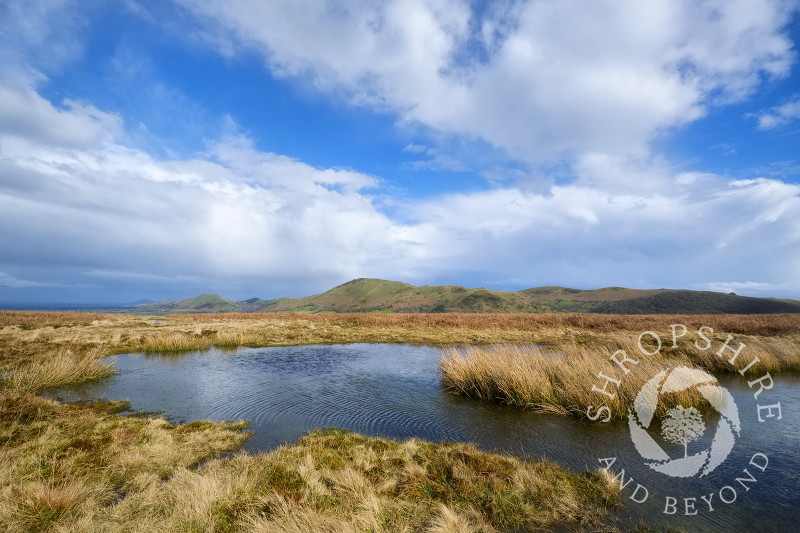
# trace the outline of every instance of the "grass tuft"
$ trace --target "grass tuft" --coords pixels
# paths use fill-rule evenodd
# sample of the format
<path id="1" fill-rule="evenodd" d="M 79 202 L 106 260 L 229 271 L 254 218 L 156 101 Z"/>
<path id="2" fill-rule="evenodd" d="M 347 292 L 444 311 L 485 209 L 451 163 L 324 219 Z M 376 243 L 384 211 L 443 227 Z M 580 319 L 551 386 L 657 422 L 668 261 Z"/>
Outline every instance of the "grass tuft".
<path id="1" fill-rule="evenodd" d="M 331 532 L 382 531 L 496 531 L 549 529 L 556 525 L 591 527 L 601 524 L 610 510 L 620 506 L 620 492 L 597 473 L 573 474 L 551 463 L 518 459 L 508 456 L 486 453 L 464 444 L 431 444 L 416 439 L 400 442 L 366 437 L 340 430 L 318 430 L 305 435 L 298 443 L 256 456 L 241 453 L 231 458 L 210 461 L 197 471 L 181 470 L 166 482 L 116 505 L 104 526 L 112 529 L 125 521 L 134 520 L 141 529 L 151 526 L 169 530 L 214 531 L 327 531 Z"/>
<path id="2" fill-rule="evenodd" d="M 102 378 L 112 374 L 114 370 L 113 366 L 100 360 L 101 353 L 94 351 L 80 355 L 75 355 L 69 350 L 62 350 L 49 357 L 42 356 L 27 364 L 10 369 L 3 374 L 2 385 L 8 388 L 23 391 L 33 391 L 75 383 L 89 381 Z"/>
<path id="3" fill-rule="evenodd" d="M 768 371 L 794 370 L 800 367 L 800 357 L 795 339 L 742 337 L 746 347 L 738 367 L 716 354 L 722 342 L 708 350 L 698 350 L 691 341 L 675 350 L 664 349 L 656 356 L 643 356 L 636 346 L 636 338 L 619 335 L 605 339 L 603 343 L 583 344 L 572 343 L 553 348 L 541 349 L 534 346 L 505 345 L 458 348 L 452 347 L 440 349 L 440 370 L 444 386 L 455 393 L 521 407 L 539 412 L 586 417 L 589 406 L 594 406 L 593 416 L 601 405 L 609 407 L 612 418 L 623 419 L 632 408 L 636 396 L 644 383 L 661 371 L 680 366 L 703 369 L 715 373 L 733 372 L 758 358 L 749 375 L 759 376 Z M 694 391 L 688 390 L 665 397 L 659 404 L 658 413 L 662 414 L 675 405 L 704 405 L 704 399 Z M 609 383 L 607 392 L 616 394 L 613 399 L 592 390 L 593 384 L 601 388 L 606 384 L 598 375 L 600 371 L 621 381 L 619 388 Z M 628 375 L 609 359 L 620 348 L 639 364 L 627 363 Z"/>

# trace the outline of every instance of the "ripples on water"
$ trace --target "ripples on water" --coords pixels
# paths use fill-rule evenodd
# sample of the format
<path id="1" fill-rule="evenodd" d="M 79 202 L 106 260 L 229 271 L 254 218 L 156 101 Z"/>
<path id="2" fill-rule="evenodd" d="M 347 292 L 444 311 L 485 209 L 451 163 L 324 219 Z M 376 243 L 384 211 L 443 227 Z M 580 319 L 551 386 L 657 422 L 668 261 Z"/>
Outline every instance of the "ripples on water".
<path id="1" fill-rule="evenodd" d="M 113 357 L 118 373 L 104 380 L 57 392 L 65 400 L 105 398 L 130 401 L 134 411 L 162 411 L 174 421 L 251 419 L 254 436 L 244 447 L 250 451 L 265 450 L 297 440 L 304 432 L 321 427 L 339 427 L 365 434 L 399 439 L 417 437 L 432 441 L 472 441 L 484 449 L 545 457 L 573 470 L 597 469 L 599 457 L 617 456 L 628 474 L 647 487 L 655 501 L 640 505 L 628 502 L 622 511 L 629 525 L 644 517 L 648 522 L 667 522 L 692 530 L 786 530 L 786 525 L 799 523 L 800 471 L 797 405 L 800 398 L 800 381 L 788 377 L 777 382 L 770 401 L 782 401 L 784 419 L 767 430 L 752 421 L 751 413 L 743 413 L 742 437 L 728 460 L 702 482 L 670 479 L 643 466 L 630 442 L 626 424 L 597 424 L 554 415 L 543 415 L 450 394 L 442 390 L 438 370 L 439 355 L 435 348 L 403 345 L 345 345 L 239 349 L 235 351 L 210 350 L 179 355 L 121 355 Z M 708 487 L 730 485 L 756 450 L 770 455 L 768 471 L 759 474 L 750 491 L 740 490 L 739 501 L 693 517 L 662 515 L 664 495 L 698 496 L 709 493 Z M 742 408 L 754 404 L 744 381 L 731 378 L 721 380 Z"/>

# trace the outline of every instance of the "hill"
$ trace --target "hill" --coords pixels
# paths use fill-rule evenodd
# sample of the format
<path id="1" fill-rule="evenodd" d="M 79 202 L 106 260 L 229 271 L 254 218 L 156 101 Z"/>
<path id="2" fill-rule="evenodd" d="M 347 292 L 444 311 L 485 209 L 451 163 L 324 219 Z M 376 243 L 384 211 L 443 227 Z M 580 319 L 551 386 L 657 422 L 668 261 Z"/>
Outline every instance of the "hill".
<path id="1" fill-rule="evenodd" d="M 228 312 L 241 310 L 237 303 L 215 294 L 201 294 L 201 295 L 191 298 L 185 300 L 160 302 L 138 305 L 134 308 L 138 311 L 143 312 L 161 313 L 166 312 L 172 313 L 221 312 Z"/>
<path id="2" fill-rule="evenodd" d="M 253 298 L 236 303 L 211 293 L 180 301 L 141 305 L 134 308 L 139 312 L 278 312 L 422 312 L 558 312 L 636 314 L 715 314 L 800 313 L 800 301 L 750 297 L 706 291 L 677 290 L 663 289 L 641 290 L 618 287 L 584 290 L 553 286 L 533 288 L 515 292 L 495 291 L 482 288 L 472 289 L 459 286 L 416 286 L 401 282 L 364 278 L 359 278 L 333 288 L 322 294 L 298 298 L 280 298 L 272 300 Z"/>

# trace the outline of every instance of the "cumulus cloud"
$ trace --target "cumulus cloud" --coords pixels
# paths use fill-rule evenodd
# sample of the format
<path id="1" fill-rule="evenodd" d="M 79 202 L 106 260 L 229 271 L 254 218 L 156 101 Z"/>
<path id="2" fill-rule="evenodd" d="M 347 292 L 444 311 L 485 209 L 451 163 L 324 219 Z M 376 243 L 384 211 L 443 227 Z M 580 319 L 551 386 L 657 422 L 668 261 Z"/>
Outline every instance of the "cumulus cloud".
<path id="1" fill-rule="evenodd" d="M 320 287 L 363 275 L 426 281 L 458 272 L 465 279 L 532 285 L 559 283 L 583 287 L 618 284 L 685 286 L 719 280 L 758 280 L 771 288 L 796 283 L 800 265 L 800 187 L 769 179 L 731 181 L 712 174 L 672 174 L 664 167 L 659 189 L 613 188 L 596 176 L 626 172 L 626 161 L 587 156 L 580 169 L 585 178 L 552 187 L 547 195 L 507 186 L 481 192 L 449 194 L 426 201 L 407 200 L 394 207 L 404 213 L 403 224 L 385 215 L 371 192 L 382 185 L 377 178 L 347 169 L 319 169 L 285 156 L 257 150 L 248 138 L 234 132 L 208 144 L 206 152 L 192 159 L 160 160 L 99 135 L 92 146 L 70 146 L 41 140 L 37 129 L 11 129 L 0 134 L 0 223 L 6 229 L 0 237 L 5 262 L 19 268 L 81 269 L 85 281 L 204 284 L 204 280 L 226 278 L 261 283 L 276 296 L 284 280 L 315 279 Z M 58 131 L 84 113 L 80 108 L 45 114 L 50 130 Z M 35 287 L 48 282 L 27 281 L 6 275 L 0 280 L 5 287 Z M 781 261 L 760 261 L 777 256 Z"/>
<path id="2" fill-rule="evenodd" d="M 762 130 L 767 130 L 775 128 L 791 122 L 800 118 L 800 96 L 786 103 L 756 115 L 758 123 L 758 128 Z"/>
<path id="3" fill-rule="evenodd" d="M 232 123 L 227 134 L 210 139 L 201 154 L 160 159 L 126 143 L 123 117 L 78 101 L 50 102 L 36 88 L 43 76 L 29 65 L 26 75 L 0 76 L 0 286 L 11 289 L 44 289 L 90 282 L 109 288 L 125 282 L 210 289 L 219 280 L 234 280 L 252 296 L 298 295 L 363 275 L 423 283 L 455 281 L 509 288 L 554 284 L 588 288 L 607 285 L 735 288 L 737 292 L 756 294 L 775 291 L 800 296 L 800 186 L 769 178 L 739 180 L 710 173 L 680 172 L 649 150 L 648 142 L 666 128 L 696 119 L 710 105 L 746 97 L 764 76 L 783 76 L 791 60 L 790 42 L 780 33 L 788 14 L 782 2 L 720 2 L 512 2 L 513 10 L 494 6 L 481 15 L 456 0 L 361 2 L 338 8 L 318 2 L 184 1 L 185 5 L 208 20 L 208 40 L 259 49 L 274 73 L 314 83 L 319 89 L 359 105 L 375 107 L 436 130 L 491 144 L 538 169 L 486 167 L 490 190 L 445 194 L 425 199 L 393 199 L 391 217 L 382 208 L 382 179 L 348 168 L 318 168 L 284 155 L 262 151 Z M 405 150 L 423 168 L 462 169 L 441 147 L 409 143 Z M 569 157 L 569 180 L 541 170 L 564 157 Z"/>
<path id="4" fill-rule="evenodd" d="M 590 2 L 543 0 L 492 3 L 493 7 L 480 14 L 462 0 L 358 2 L 337 8 L 325 2 L 301 1 L 285 2 L 182 0 L 183 4 L 206 20 L 210 31 L 261 51 L 275 74 L 311 81 L 323 91 L 341 95 L 354 103 L 389 110 L 402 120 L 420 123 L 439 131 L 482 139 L 526 161 L 539 162 L 582 152 L 634 154 L 644 151 L 651 140 L 664 130 L 702 117 L 708 105 L 739 100 L 751 94 L 762 78 L 786 75 L 793 58 L 791 41 L 781 33 L 791 13 L 792 4 L 775 0 L 745 0 L 705 2 L 662 0 L 643 3 L 634 0 Z"/>
<path id="5" fill-rule="evenodd" d="M 90 105 L 67 99 L 63 103 L 63 108 L 56 108 L 29 86 L 7 81 L 0 85 L 0 121 L 3 125 L 3 134 L 35 138 L 39 141 L 59 145 L 80 147 L 93 145 L 104 139 L 111 139 L 121 128 L 121 119 L 114 114 L 102 112 Z"/>
<path id="6" fill-rule="evenodd" d="M 526 194 L 514 187 L 473 194 L 456 194 L 416 206 L 418 241 L 436 244 L 430 248 L 440 251 L 436 262 L 444 271 L 467 270 L 484 273 L 484 279 L 512 280 L 525 285 L 564 284 L 581 287 L 636 284 L 643 287 L 695 287 L 702 280 L 764 280 L 774 290 L 795 291 L 799 280 L 795 270 L 800 264 L 800 187 L 766 179 L 730 181 L 711 174 L 691 176 L 676 175 L 671 178 L 672 187 L 660 193 L 614 192 L 574 184 L 552 187 L 550 196 Z M 756 285 L 742 285 L 742 293 L 760 293 Z M 780 256 L 780 261 L 761 259 Z"/>
<path id="7" fill-rule="evenodd" d="M 0 136 L 0 168 L 4 179 L 0 183 L 0 223 L 7 229 L 0 238 L 6 260 L 39 265 L 81 265 L 100 271 L 129 270 L 158 275 L 179 274 L 199 276 L 213 275 L 286 278 L 304 276 L 340 279 L 342 275 L 357 275 L 370 258 L 369 253 L 391 241 L 396 228 L 377 210 L 364 190 L 375 185 L 376 179 L 350 170 L 315 168 L 290 158 L 255 150 L 246 138 L 232 135 L 210 144 L 207 152 L 197 159 L 157 161 L 143 152 L 106 141 L 87 148 L 56 146 L 41 142 L 36 131 L 11 131 Z M 47 116 L 54 131 L 82 115 L 80 110 L 69 110 Z M 402 257 L 402 249 L 392 252 Z"/>
<path id="8" fill-rule="evenodd" d="M 42 128 L 4 128 L 0 135 L 0 224 L 5 229 L 0 236 L 4 262 L 22 268 L 35 265 L 56 271 L 62 268 L 81 268 L 89 279 L 109 279 L 110 273 L 136 272 L 141 281 L 166 277 L 254 279 L 270 283 L 299 278 L 328 284 L 359 275 L 371 266 L 387 260 L 400 269 L 404 260 L 404 245 L 397 240 L 404 230 L 379 212 L 368 192 L 378 184 L 377 179 L 348 169 L 316 168 L 285 156 L 257 151 L 245 136 L 231 134 L 208 144 L 206 152 L 191 160 L 160 160 L 99 135 L 91 146 L 51 143 L 48 132 L 65 131 L 83 116 L 83 109 L 73 108 L 41 115 Z M 31 114 L 41 103 L 35 98 L 24 99 L 18 112 Z"/>

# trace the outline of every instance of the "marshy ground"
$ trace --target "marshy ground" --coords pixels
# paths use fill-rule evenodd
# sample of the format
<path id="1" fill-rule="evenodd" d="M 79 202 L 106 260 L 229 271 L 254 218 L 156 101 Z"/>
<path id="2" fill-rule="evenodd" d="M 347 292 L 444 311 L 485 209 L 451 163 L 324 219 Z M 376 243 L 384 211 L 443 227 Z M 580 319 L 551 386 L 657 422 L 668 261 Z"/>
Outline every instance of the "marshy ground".
<path id="1" fill-rule="evenodd" d="M 339 430 L 315 431 L 295 443 L 264 454 L 231 454 L 249 438 L 245 422 L 173 424 L 156 417 L 121 415 L 127 406 L 118 402 L 63 406 L 39 395 L 47 388 L 104 377 L 114 370 L 101 359 L 110 353 L 182 351 L 231 346 L 262 346 L 366 342 L 425 343 L 444 347 L 441 369 L 444 383 L 454 391 L 528 408 L 582 416 L 593 379 L 617 349 L 626 349 L 633 358 L 639 333 L 650 329 L 669 339 L 671 324 L 683 323 L 689 330 L 683 348 L 641 361 L 635 368 L 644 378 L 661 365 L 679 363 L 719 373 L 737 370 L 712 351 L 691 349 L 698 327 L 711 326 L 716 349 L 731 334 L 759 359 L 760 370 L 775 372 L 796 370 L 800 364 L 800 315 L 631 316 L 585 315 L 297 315 L 173 315 L 162 317 L 76 313 L 0 312 L 0 443 L 0 524 L 10 531 L 494 531 L 608 527 L 610 512 L 620 505 L 620 493 L 602 473 L 574 474 L 553 464 L 482 452 L 466 444 L 433 444 L 414 439 L 403 442 L 364 437 Z M 616 415 L 624 411 L 635 389 L 620 391 Z M 535 345 L 548 347 L 537 355 Z"/>

